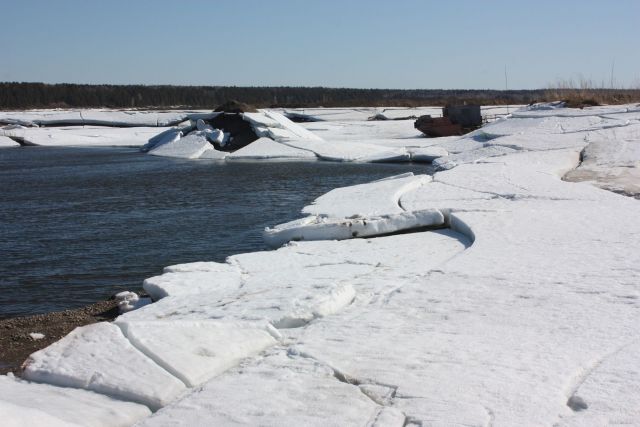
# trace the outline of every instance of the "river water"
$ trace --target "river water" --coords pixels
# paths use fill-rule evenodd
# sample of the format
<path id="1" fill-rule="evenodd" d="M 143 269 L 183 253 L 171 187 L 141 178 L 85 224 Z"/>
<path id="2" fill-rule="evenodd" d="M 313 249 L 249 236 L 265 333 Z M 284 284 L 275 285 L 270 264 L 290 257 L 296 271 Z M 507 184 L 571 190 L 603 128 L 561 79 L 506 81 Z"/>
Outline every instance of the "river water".
<path id="1" fill-rule="evenodd" d="M 161 273 L 163 266 L 194 261 L 223 261 L 228 255 L 266 249 L 261 236 L 264 227 L 299 218 L 303 206 L 333 188 L 361 183 L 405 172 L 432 173 L 427 165 L 419 164 L 358 164 L 319 162 L 269 162 L 225 163 L 162 158 L 142 154 L 132 149 L 23 147 L 0 150 L 0 317 L 33 314 L 78 307 L 106 298 L 119 290 L 140 290 L 143 279 Z"/>

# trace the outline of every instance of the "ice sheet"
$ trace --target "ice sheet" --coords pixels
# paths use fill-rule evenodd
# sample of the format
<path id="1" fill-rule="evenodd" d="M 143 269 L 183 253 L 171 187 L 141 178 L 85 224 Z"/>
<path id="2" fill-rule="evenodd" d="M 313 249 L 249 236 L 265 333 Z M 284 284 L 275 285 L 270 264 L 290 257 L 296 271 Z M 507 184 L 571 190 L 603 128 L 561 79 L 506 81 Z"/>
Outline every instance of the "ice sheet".
<path id="1" fill-rule="evenodd" d="M 341 141 L 329 140 L 325 141 L 307 140 L 283 140 L 282 142 L 290 147 L 313 152 L 320 159 L 329 161 L 346 162 L 398 162 L 409 161 L 410 155 L 404 147 L 393 147 L 389 148 L 377 145 L 350 141 Z"/>
<path id="2" fill-rule="evenodd" d="M 185 385 L 131 345 L 116 325 L 103 322 L 77 328 L 68 335 L 46 348 L 32 354 L 25 364 L 24 377 L 29 380 L 65 387 L 81 388 L 140 403 L 154 410 L 165 405 L 180 395 L 185 390 Z"/>
<path id="3" fill-rule="evenodd" d="M 414 148 L 408 149 L 411 156 L 411 160 L 417 162 L 431 162 L 437 158 L 446 156 L 449 154 L 447 150 L 442 147 L 438 146 L 429 146 L 431 147 Z"/>
<path id="4" fill-rule="evenodd" d="M 149 150 L 148 154 L 157 156 L 196 159 L 201 157 L 208 151 L 214 150 L 213 145 L 211 145 L 207 139 L 205 131 L 194 131 L 189 134 L 179 139 L 168 141 L 166 143 L 157 145 L 153 148 Z"/>
<path id="5" fill-rule="evenodd" d="M 365 395 L 356 386 L 337 381 L 331 368 L 300 357 L 291 357 L 278 353 L 260 360 L 260 364 L 244 366 L 207 384 L 193 394 L 189 400 L 172 406 L 169 410 L 161 411 L 142 422 L 140 426 L 250 425 L 273 426 L 335 426 L 362 425 L 377 413 L 379 406 Z"/>
<path id="6" fill-rule="evenodd" d="M 309 205 L 303 208 L 302 212 L 311 215 L 319 215 L 340 218 L 350 218 L 356 216 L 364 217 L 400 213 L 405 211 L 398 203 L 400 196 L 404 193 L 428 183 L 431 179 L 429 175 L 415 175 L 411 173 L 407 173 L 364 184 L 335 189 L 317 198 Z"/>
<path id="7" fill-rule="evenodd" d="M 484 147 L 459 153 L 437 158 L 432 162 L 437 170 L 445 170 L 453 168 L 461 164 L 469 163 L 473 163 L 492 157 L 502 156 L 515 153 L 518 150 L 505 146 L 496 146 L 490 145 Z"/>
<path id="8" fill-rule="evenodd" d="M 116 146 L 139 147 L 147 143 L 149 139 L 158 134 L 158 127 L 136 127 L 122 128 L 87 126 L 70 126 L 68 127 L 44 128 L 28 128 L 5 130 L 0 129 L 0 135 L 10 136 L 21 141 L 27 145 L 58 146 Z"/>
<path id="9" fill-rule="evenodd" d="M 177 128 L 170 128 L 166 130 L 149 139 L 148 142 L 141 147 L 141 152 L 147 152 L 152 149 L 159 146 L 166 144 L 175 142 L 183 136 L 183 132 Z"/>
<path id="10" fill-rule="evenodd" d="M 227 264 L 225 270 L 220 269 L 211 271 L 166 272 L 159 276 L 155 276 L 147 279 L 143 282 L 143 288 L 155 301 L 170 295 L 190 295 L 208 292 L 219 292 L 223 293 L 233 289 L 239 288 L 241 284 L 241 272 L 236 268 Z"/>
<path id="11" fill-rule="evenodd" d="M 432 209 L 408 211 L 400 204 L 400 199 L 403 194 L 428 183 L 431 178 L 425 175 L 415 176 L 409 173 L 365 184 L 335 189 L 317 199 L 303 210 L 307 217 L 266 229 L 263 235 L 267 244 L 276 247 L 289 241 L 314 240 L 342 240 L 357 237 L 368 237 L 421 227 L 443 225 L 444 218 L 441 212 Z"/>
<path id="12" fill-rule="evenodd" d="M 182 381 L 189 387 L 194 387 L 236 365 L 244 358 L 255 355 L 266 348 L 276 344 L 276 341 L 266 328 L 257 328 L 242 324 L 211 321 L 135 321 L 131 322 L 119 321 L 118 324 L 125 335 L 135 347 Z"/>
<path id="13" fill-rule="evenodd" d="M 176 125 L 192 117 L 212 117 L 216 114 L 206 110 L 196 111 L 156 111 L 122 110 L 86 109 L 82 110 L 49 110 L 11 111 L 0 112 L 0 123 L 14 123 L 29 126 L 45 126 L 78 125 L 130 127 L 151 126 L 159 127 Z"/>
<path id="14" fill-rule="evenodd" d="M 279 143 L 269 138 L 263 137 L 240 149 L 232 153 L 227 156 L 227 161 L 238 160 L 258 160 L 275 159 L 312 160 L 316 160 L 317 156 L 311 151 L 294 148 L 284 144 Z"/>
<path id="15" fill-rule="evenodd" d="M 377 140 L 401 139 L 405 141 L 407 145 L 415 144 L 418 141 L 428 141 L 421 132 L 414 128 L 414 120 L 406 121 L 338 121 L 322 122 L 300 123 L 301 126 L 317 135 L 323 139 L 329 141 L 333 140 L 348 141 L 359 141 L 363 142 Z"/>
<path id="16" fill-rule="evenodd" d="M 510 202 L 508 209 L 493 211 L 480 210 L 455 214 L 475 233 L 474 245 L 454 260 L 440 267 L 437 272 L 414 281 L 410 280 L 382 304 L 358 311 L 357 322 L 352 321 L 354 313 L 340 313 L 309 326 L 296 350 L 322 361 L 358 382 L 392 385 L 397 390 L 392 405 L 417 422 L 430 423 L 481 425 L 490 421 L 493 425 L 550 425 L 573 412 L 566 404 L 576 379 L 597 360 L 636 338 L 637 286 L 633 285 L 638 269 L 632 266 L 638 256 L 629 254 L 629 244 L 619 240 L 633 222 L 634 201 L 607 195 L 599 201 L 569 202 L 549 200 Z M 625 209 L 619 228 L 604 235 L 600 232 L 608 221 L 604 199 Z M 574 242 L 577 237 L 597 243 L 588 255 Z M 618 377 L 627 369 L 637 373 L 634 363 L 630 360 L 623 364 Z M 635 405 L 617 405 L 615 400 L 608 404 L 629 409 L 626 416 L 634 415 Z M 345 357 L 343 346 L 328 343 L 348 343 L 349 356 Z M 584 218 L 585 208 L 593 213 Z"/>
<path id="17" fill-rule="evenodd" d="M 19 406 L 5 401 L 0 401 L 0 414 L 2 414 L 3 426 L 8 427 L 42 426 L 53 427 L 80 427 L 83 425 L 68 422 L 49 414 L 36 408 Z"/>
<path id="18" fill-rule="evenodd" d="M 9 137 L 0 135 L 0 148 L 18 147 L 21 145 Z"/>
<path id="19" fill-rule="evenodd" d="M 48 426 L 51 420 L 46 420 L 47 416 L 58 419 L 60 424 L 64 422 L 75 425 L 90 427 L 123 427 L 131 425 L 152 413 L 146 406 L 114 399 L 98 393 L 78 389 L 54 386 L 29 382 L 6 376 L 0 376 L 0 406 L 4 403 L 16 405 L 19 418 L 35 411 L 44 413 L 39 421 L 35 419 L 29 420 L 25 419 L 12 421 L 7 413 L 0 409 L 3 425 L 38 426 Z"/>

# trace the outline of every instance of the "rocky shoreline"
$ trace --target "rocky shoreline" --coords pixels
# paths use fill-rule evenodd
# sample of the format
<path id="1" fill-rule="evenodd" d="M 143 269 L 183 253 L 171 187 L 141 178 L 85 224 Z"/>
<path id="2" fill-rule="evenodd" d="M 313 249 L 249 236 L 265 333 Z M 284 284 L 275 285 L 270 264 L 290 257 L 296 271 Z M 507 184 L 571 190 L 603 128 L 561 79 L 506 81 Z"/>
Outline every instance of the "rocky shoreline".
<path id="1" fill-rule="evenodd" d="M 80 308 L 34 315 L 0 319 L 0 374 L 5 374 L 11 372 L 19 376 L 21 372 L 21 366 L 28 356 L 34 352 L 46 347 L 62 338 L 77 327 L 103 321 L 111 321 L 119 315 L 118 302 L 114 299 L 110 299 L 91 304 Z"/>

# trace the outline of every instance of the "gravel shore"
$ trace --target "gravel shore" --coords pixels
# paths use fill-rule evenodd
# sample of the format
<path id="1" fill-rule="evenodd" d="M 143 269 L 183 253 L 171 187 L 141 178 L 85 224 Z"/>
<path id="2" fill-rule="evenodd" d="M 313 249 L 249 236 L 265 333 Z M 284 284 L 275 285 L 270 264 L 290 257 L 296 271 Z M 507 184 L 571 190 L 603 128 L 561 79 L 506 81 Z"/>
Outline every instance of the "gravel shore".
<path id="1" fill-rule="evenodd" d="M 0 319 L 0 374 L 11 372 L 19 376 L 21 372 L 21 366 L 28 356 L 34 352 L 47 346 L 65 336 L 76 327 L 97 322 L 113 320 L 119 313 L 116 300 L 112 299 L 95 303 L 81 308 L 37 315 L 4 319 Z M 45 335 L 41 339 L 40 334 Z"/>

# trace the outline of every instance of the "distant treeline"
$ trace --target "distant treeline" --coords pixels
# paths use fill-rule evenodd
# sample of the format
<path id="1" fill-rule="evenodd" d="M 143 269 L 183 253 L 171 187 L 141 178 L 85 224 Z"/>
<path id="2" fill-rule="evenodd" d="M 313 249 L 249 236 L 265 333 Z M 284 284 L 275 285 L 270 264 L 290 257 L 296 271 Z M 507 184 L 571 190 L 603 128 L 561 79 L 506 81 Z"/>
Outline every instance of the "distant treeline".
<path id="1" fill-rule="evenodd" d="M 105 85 L 55 84 L 6 82 L 0 84 L 0 109 L 55 108 L 81 108 L 96 107 L 119 108 L 187 108 L 212 109 L 228 100 L 235 100 L 259 107 L 307 107 L 402 106 L 406 107 L 468 103 L 488 104 L 528 104 L 534 102 L 557 100 L 576 95 L 572 89 L 508 90 L 441 90 L 427 89 L 411 90 L 308 87 L 239 87 L 233 86 Z M 616 89 L 590 89 L 594 99 L 600 102 L 628 102 L 640 100 L 640 91 Z M 591 95 L 582 92 L 582 97 Z"/>

